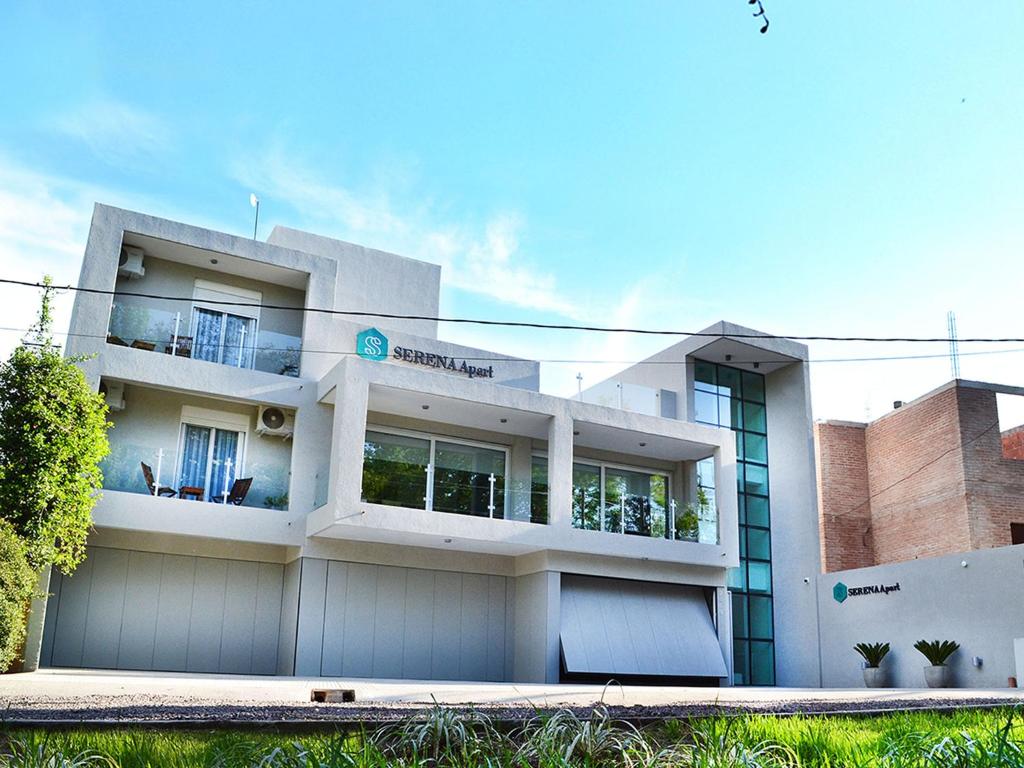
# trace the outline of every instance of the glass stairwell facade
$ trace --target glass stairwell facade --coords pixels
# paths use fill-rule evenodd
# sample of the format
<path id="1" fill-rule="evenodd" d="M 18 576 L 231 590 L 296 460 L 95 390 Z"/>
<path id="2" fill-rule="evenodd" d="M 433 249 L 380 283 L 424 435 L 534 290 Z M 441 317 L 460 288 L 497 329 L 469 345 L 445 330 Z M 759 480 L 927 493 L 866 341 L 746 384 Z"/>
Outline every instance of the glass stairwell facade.
<path id="1" fill-rule="evenodd" d="M 734 683 L 738 685 L 775 685 L 775 669 L 767 426 L 764 378 L 762 374 L 697 360 L 694 366 L 694 420 L 700 423 L 729 428 L 736 432 L 740 565 L 730 572 L 729 584 L 732 600 L 734 640 Z M 698 482 L 703 486 L 707 481 L 701 476 Z"/>

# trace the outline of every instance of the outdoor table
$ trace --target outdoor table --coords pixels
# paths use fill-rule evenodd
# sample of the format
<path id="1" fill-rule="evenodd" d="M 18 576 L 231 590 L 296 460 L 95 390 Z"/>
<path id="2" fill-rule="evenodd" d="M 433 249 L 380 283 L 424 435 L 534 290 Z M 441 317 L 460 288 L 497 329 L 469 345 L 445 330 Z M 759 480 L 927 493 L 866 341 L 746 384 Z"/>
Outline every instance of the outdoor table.
<path id="1" fill-rule="evenodd" d="M 194 500 L 203 500 L 205 488 L 192 486 L 182 486 L 179 491 L 179 498 L 194 497 Z"/>

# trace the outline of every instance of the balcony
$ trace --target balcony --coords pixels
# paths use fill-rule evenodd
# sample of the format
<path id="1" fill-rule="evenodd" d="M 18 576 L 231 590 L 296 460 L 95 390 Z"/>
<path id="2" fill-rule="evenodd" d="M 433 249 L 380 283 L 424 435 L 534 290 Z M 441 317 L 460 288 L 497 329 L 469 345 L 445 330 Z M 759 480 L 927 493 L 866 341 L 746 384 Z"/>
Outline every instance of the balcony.
<path id="1" fill-rule="evenodd" d="M 110 344 L 232 367 L 295 377 L 300 373 L 305 290 L 296 287 L 305 284 L 305 275 L 202 251 L 178 248 L 175 261 L 158 255 L 172 246 L 148 238 L 126 235 L 122 259 L 128 262 L 119 269 L 105 340 Z"/>
<path id="2" fill-rule="evenodd" d="M 302 340 L 299 336 L 259 328 L 253 323 L 222 314 L 216 317 L 203 316 L 195 325 L 202 323 L 212 327 L 197 340 L 188 331 L 193 323 L 180 312 L 151 308 L 124 298 L 112 304 L 107 343 L 158 353 L 207 361 L 235 367 L 295 377 L 299 375 Z"/>
<path id="3" fill-rule="evenodd" d="M 110 453 L 103 463 L 104 489 L 129 494 L 140 494 L 172 500 L 179 505 L 190 506 L 202 501 L 204 506 L 252 508 L 288 512 L 292 443 L 279 437 L 261 436 L 256 430 L 257 406 L 183 395 L 150 387 L 126 385 L 120 409 L 111 411 Z"/>

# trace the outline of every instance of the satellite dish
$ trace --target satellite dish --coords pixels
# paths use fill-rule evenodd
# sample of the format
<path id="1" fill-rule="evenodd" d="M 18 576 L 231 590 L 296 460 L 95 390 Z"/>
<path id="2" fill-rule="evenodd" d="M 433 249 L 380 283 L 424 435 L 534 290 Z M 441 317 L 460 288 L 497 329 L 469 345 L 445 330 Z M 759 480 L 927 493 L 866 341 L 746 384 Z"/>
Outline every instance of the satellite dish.
<path id="1" fill-rule="evenodd" d="M 250 193 L 250 205 L 255 208 L 259 204 L 259 199 L 254 193 Z"/>

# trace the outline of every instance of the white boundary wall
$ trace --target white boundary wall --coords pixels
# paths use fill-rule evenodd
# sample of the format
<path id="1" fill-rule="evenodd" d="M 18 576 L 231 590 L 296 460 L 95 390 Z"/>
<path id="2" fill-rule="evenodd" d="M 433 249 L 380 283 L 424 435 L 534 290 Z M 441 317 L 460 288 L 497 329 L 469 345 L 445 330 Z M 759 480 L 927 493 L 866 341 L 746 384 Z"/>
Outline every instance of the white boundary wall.
<path id="1" fill-rule="evenodd" d="M 860 657 L 852 649 L 857 642 L 890 642 L 892 649 L 882 666 L 889 672 L 889 684 L 896 687 L 924 688 L 924 657 L 912 647 L 917 640 L 954 640 L 962 646 L 950 659 L 955 686 L 975 688 L 1005 688 L 1009 677 L 1015 674 L 1014 639 L 1024 637 L 1024 545 L 1020 545 L 825 574 L 817 578 L 823 687 L 863 687 Z M 839 603 L 832 594 L 837 582 L 850 588 L 899 584 L 899 590 L 883 594 L 852 595 Z M 982 657 L 981 668 L 973 666 L 972 657 Z"/>

